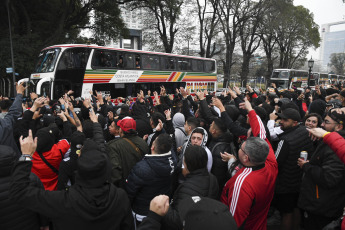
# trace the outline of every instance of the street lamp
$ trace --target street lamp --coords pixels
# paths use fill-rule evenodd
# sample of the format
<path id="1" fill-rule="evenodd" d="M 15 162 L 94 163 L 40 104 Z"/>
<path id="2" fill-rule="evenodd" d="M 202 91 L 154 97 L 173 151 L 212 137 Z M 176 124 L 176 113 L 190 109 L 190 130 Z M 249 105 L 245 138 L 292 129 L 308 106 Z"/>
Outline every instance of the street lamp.
<path id="1" fill-rule="evenodd" d="M 310 85 L 310 81 L 312 69 L 314 64 L 314 60 L 312 58 L 311 56 L 311 58 L 308 62 L 309 72 L 308 83 L 308 87 Z"/>

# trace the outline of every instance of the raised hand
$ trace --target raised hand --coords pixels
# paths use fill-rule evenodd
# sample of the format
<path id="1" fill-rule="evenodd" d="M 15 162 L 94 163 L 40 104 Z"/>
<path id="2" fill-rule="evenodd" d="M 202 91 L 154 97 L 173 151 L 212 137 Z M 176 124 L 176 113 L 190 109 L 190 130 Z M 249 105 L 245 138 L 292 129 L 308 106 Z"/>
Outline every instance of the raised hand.
<path id="1" fill-rule="evenodd" d="M 248 111 L 248 112 L 252 110 L 253 110 L 253 109 L 250 103 L 246 97 L 244 98 L 244 102 L 240 103 L 239 106 L 241 109 L 244 109 Z"/>
<path id="2" fill-rule="evenodd" d="M 29 135 L 25 138 L 24 139 L 22 135 L 19 139 L 19 140 L 21 148 L 21 151 L 23 155 L 28 155 L 32 156 L 36 150 L 37 146 L 37 137 L 33 139 L 32 131 L 33 130 L 29 129 Z"/>
<path id="3" fill-rule="evenodd" d="M 150 210 L 161 216 L 165 216 L 167 213 L 169 209 L 169 197 L 165 195 L 160 195 L 153 198 L 150 203 Z"/>

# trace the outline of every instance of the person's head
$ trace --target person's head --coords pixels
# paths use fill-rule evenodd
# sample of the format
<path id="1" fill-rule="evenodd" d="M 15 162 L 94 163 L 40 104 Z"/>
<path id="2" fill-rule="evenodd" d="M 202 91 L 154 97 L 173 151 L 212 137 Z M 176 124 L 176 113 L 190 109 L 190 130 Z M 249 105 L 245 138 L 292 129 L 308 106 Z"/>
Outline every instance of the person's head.
<path id="1" fill-rule="evenodd" d="M 205 149 L 200 146 L 188 146 L 184 154 L 184 159 L 183 163 L 184 165 L 184 169 L 185 169 L 183 173 L 185 175 L 196 170 L 205 168 L 206 170 L 207 165 L 208 157 Z"/>
<path id="2" fill-rule="evenodd" d="M 185 123 L 185 118 L 183 114 L 179 112 L 175 113 L 175 114 L 172 119 L 173 127 L 175 128 L 179 127 L 183 127 Z"/>
<path id="3" fill-rule="evenodd" d="M 188 118 L 184 125 L 185 131 L 187 135 L 190 135 L 192 131 L 196 128 L 200 126 L 200 123 L 198 119 L 194 117 L 189 117 L 191 118 Z"/>
<path id="4" fill-rule="evenodd" d="M 89 119 L 88 119 L 84 121 L 82 125 L 83 127 L 83 133 L 85 134 L 86 138 L 92 138 L 93 136 L 93 122 Z"/>
<path id="5" fill-rule="evenodd" d="M 159 124 L 159 120 L 161 120 L 164 124 L 165 120 L 165 117 L 159 112 L 154 112 L 151 116 L 150 120 L 150 124 L 152 128 L 154 128 Z"/>
<path id="6" fill-rule="evenodd" d="M 341 108 L 342 106 L 342 102 L 338 99 L 332 99 L 326 103 L 326 112 L 325 110 L 326 114 L 330 109 L 335 108 Z"/>
<path id="7" fill-rule="evenodd" d="M 289 129 L 298 125 L 298 123 L 301 119 L 299 112 L 297 110 L 290 108 L 283 110 L 283 112 L 277 114 L 280 119 L 281 117 L 280 126 L 283 131 L 284 131 Z"/>
<path id="8" fill-rule="evenodd" d="M 35 135 L 37 138 L 37 146 L 36 151 L 39 153 L 43 153 L 48 151 L 51 150 L 51 149 L 55 143 L 55 138 L 54 133 L 52 129 L 48 127 L 46 127 L 38 130 Z"/>
<path id="9" fill-rule="evenodd" d="M 124 117 L 123 119 L 118 121 L 116 125 L 120 127 L 120 131 L 119 133 L 121 137 L 128 134 L 135 134 L 136 132 L 136 122 L 133 118 L 129 117 Z"/>
<path id="10" fill-rule="evenodd" d="M 154 154 L 162 154 L 167 153 L 171 150 L 172 146 L 172 139 L 169 134 L 163 133 L 165 134 L 160 134 L 154 141 L 152 144 L 151 149 L 151 153 Z"/>
<path id="11" fill-rule="evenodd" d="M 215 119 L 211 124 L 209 129 L 209 133 L 211 134 L 213 138 L 216 138 L 220 136 L 226 132 L 227 130 L 227 129 L 224 123 L 221 119 Z"/>
<path id="12" fill-rule="evenodd" d="M 119 136 L 120 132 L 120 127 L 116 124 L 118 120 L 114 120 L 109 127 L 109 133 L 114 136 Z"/>
<path id="13" fill-rule="evenodd" d="M 316 113 L 313 113 L 306 115 L 304 119 L 305 122 L 304 123 L 307 128 L 312 128 L 321 127 L 322 121 L 322 119 L 320 115 Z"/>
<path id="14" fill-rule="evenodd" d="M 345 90 L 342 90 L 339 94 L 339 98 L 342 104 L 342 106 L 345 106 Z"/>
<path id="15" fill-rule="evenodd" d="M 238 153 L 238 157 L 243 166 L 254 166 L 262 164 L 265 162 L 269 152 L 269 147 L 266 141 L 258 137 L 249 137 L 240 147 Z"/>
<path id="16" fill-rule="evenodd" d="M 99 147 L 96 142 L 92 140 L 87 140 L 89 141 L 85 141 L 83 147 L 80 152 L 81 152 L 80 156 L 77 162 L 77 168 L 76 181 L 75 183 L 83 187 L 90 188 L 95 188 L 104 186 L 104 184 L 110 182 L 111 172 L 111 168 L 110 163 L 106 154 L 106 153 L 100 151 Z"/>
<path id="17" fill-rule="evenodd" d="M 331 109 L 327 114 L 323 121 L 322 126 L 326 131 L 330 132 L 339 131 L 344 129 L 345 118 L 345 114 L 342 112 L 343 113 L 339 113 L 335 110 L 337 109 Z"/>
<path id="18" fill-rule="evenodd" d="M 9 100 L 3 100 L 1 101 L 0 102 L 0 107 L 2 112 L 7 112 L 11 106 L 12 104 L 13 103 Z"/>
<path id="19" fill-rule="evenodd" d="M 204 134 L 204 133 L 203 129 L 199 128 L 194 129 L 191 135 L 191 143 L 192 145 L 201 146 L 203 142 Z"/>

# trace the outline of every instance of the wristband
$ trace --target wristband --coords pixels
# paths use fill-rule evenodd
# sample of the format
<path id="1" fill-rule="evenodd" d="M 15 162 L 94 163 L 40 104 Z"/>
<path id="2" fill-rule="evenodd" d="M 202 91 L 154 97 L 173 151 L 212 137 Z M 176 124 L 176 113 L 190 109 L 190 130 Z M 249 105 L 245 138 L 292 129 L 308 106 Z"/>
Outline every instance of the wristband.
<path id="1" fill-rule="evenodd" d="M 322 137 L 323 139 L 326 135 L 330 134 L 330 132 L 326 132 Z"/>
<path id="2" fill-rule="evenodd" d="M 31 161 L 32 160 L 32 156 L 27 154 L 22 155 L 20 156 L 19 161 Z"/>

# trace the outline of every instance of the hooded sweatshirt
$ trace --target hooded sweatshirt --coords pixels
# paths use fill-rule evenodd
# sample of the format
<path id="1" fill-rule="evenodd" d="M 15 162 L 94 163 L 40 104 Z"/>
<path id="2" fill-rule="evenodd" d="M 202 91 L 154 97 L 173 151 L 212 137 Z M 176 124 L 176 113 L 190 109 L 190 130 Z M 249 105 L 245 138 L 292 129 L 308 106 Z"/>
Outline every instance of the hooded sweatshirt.
<path id="1" fill-rule="evenodd" d="M 12 185 L 10 189 L 10 197 L 11 201 L 28 208 L 36 212 L 43 213 L 52 220 L 54 229 L 59 230 L 77 230 L 75 229 L 90 230 L 98 229 L 107 230 L 134 229 L 134 223 L 129 201 L 125 192 L 121 189 L 117 188 L 112 184 L 106 183 L 99 187 L 93 188 L 88 188 L 75 184 L 67 191 L 45 191 L 36 187 L 30 186 L 28 179 L 31 169 L 32 164 L 29 160 L 28 162 L 18 162 L 15 167 L 12 177 Z"/>
<path id="2" fill-rule="evenodd" d="M 213 161 L 212 154 L 210 150 L 206 146 L 208 138 L 208 134 L 206 130 L 205 129 L 201 127 L 197 127 L 196 129 L 202 129 L 204 133 L 203 135 L 203 139 L 201 144 L 201 148 L 202 147 L 206 150 L 208 158 L 207 166 L 208 172 L 210 172 L 212 167 Z M 182 154 L 180 155 L 180 159 L 178 165 L 182 164 L 181 168 L 184 168 L 183 164 L 182 165 L 184 154 L 187 147 L 191 145 L 191 138 L 195 130 L 195 128 L 188 137 L 188 141 L 184 144 L 182 150 Z"/>
<path id="3" fill-rule="evenodd" d="M 181 113 L 176 113 L 173 117 L 172 123 L 175 130 L 175 135 L 176 147 L 178 147 L 182 146 L 185 142 L 186 135 L 184 127 L 185 122 L 185 118 L 183 114 Z"/>
<path id="4" fill-rule="evenodd" d="M 48 225 L 48 222 L 40 224 L 40 216 L 38 213 L 22 207 L 15 203 L 9 200 L 9 196 L 10 192 L 11 172 L 14 166 L 17 159 L 17 154 L 10 146 L 0 145 L 0 208 L 0 229 L 23 230 L 30 229 L 39 229 L 40 226 L 44 226 Z M 31 173 L 30 178 L 28 182 L 33 186 L 44 188 L 41 182 L 35 174 Z"/>

